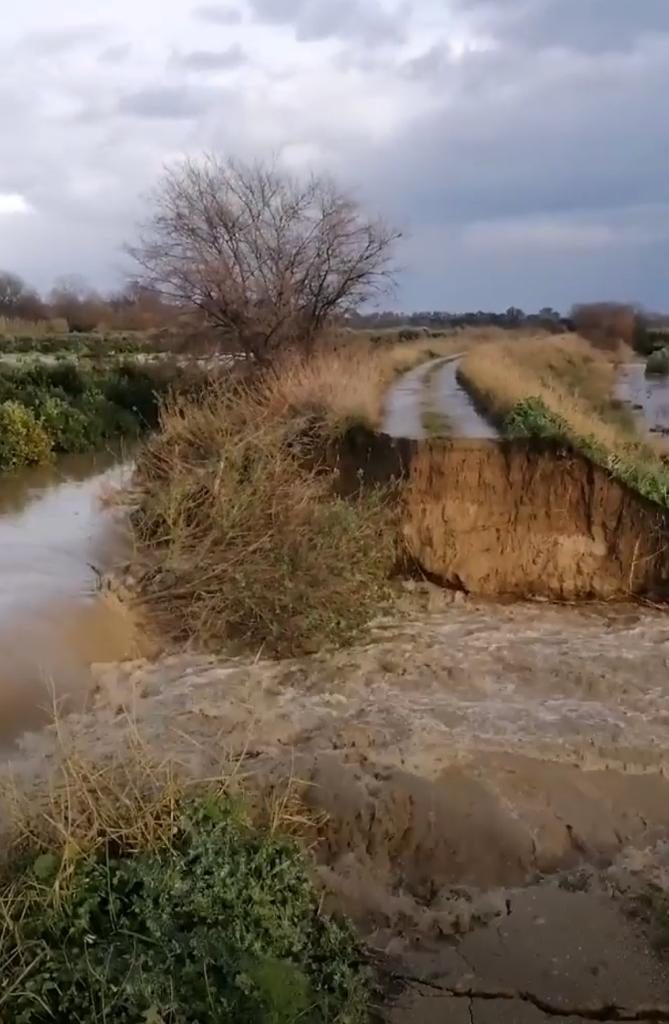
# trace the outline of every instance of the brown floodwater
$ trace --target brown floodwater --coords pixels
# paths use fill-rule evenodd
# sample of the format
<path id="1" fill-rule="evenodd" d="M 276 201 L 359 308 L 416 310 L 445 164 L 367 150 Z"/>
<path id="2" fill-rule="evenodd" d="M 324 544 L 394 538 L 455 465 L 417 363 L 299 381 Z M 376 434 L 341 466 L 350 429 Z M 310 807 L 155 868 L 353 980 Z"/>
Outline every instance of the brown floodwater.
<path id="1" fill-rule="evenodd" d="M 0 474 L 0 744 L 5 744 L 53 715 L 54 705 L 70 707 L 86 697 L 92 663 L 134 656 L 138 642 L 128 615 L 111 595 L 99 591 L 100 574 L 108 571 L 128 554 L 129 542 L 122 512 L 106 499 L 129 471 L 129 461 L 117 451 L 64 457 L 53 465 Z"/>

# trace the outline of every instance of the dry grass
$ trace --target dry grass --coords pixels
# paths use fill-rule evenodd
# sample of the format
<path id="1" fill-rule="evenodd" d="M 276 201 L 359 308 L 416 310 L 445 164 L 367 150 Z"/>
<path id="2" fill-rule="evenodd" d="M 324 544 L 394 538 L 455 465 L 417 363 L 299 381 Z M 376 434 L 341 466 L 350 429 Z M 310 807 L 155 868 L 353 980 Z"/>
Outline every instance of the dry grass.
<path id="1" fill-rule="evenodd" d="M 58 855 L 58 884 L 62 890 L 80 858 L 95 853 L 111 843 L 129 856 L 170 846 L 183 805 L 193 797 L 241 799 L 252 822 L 270 831 L 297 836 L 310 844 L 323 821 L 307 811 L 299 794 L 303 784 L 288 778 L 278 789 L 261 792 L 243 774 L 243 759 L 226 760 L 211 779 L 193 778 L 188 767 L 168 757 L 163 759 L 145 743 L 134 720 L 129 717 L 122 743 L 112 756 L 93 757 L 64 735 L 56 713 L 57 748 L 56 769 L 46 784 L 40 780 L 38 792 L 24 781 L 5 779 L 0 789 L 0 806 L 4 823 L 3 838 L 4 860 L 10 862 L 22 857 L 25 851 L 49 851 Z"/>
<path id="2" fill-rule="evenodd" d="M 276 373 L 265 380 L 263 392 L 272 415 L 283 418 L 317 415 L 331 435 L 342 434 L 348 427 L 359 424 L 375 430 L 382 423 L 385 394 L 396 377 L 431 359 L 458 354 L 472 343 L 473 338 L 457 335 L 436 339 L 423 339 L 413 342 L 370 344 L 364 337 L 347 335 L 343 338 L 336 336 L 310 359 L 290 358 L 276 366 Z"/>
<path id="3" fill-rule="evenodd" d="M 181 641 L 192 641 L 209 646 L 232 640 L 269 654 L 291 655 L 349 641 L 389 598 L 388 579 L 397 559 L 396 506 L 387 490 L 362 493 L 346 501 L 335 493 L 335 472 L 318 459 L 323 449 L 325 429 L 318 418 L 313 379 L 296 373 L 285 385 L 276 374 L 253 384 L 215 385 L 191 399 L 174 399 L 163 408 L 160 430 L 139 457 L 137 475 L 140 498 L 133 520 L 140 551 L 148 555 L 153 566 L 144 577 L 142 592 L 152 619 L 160 630 Z M 314 400 L 314 406 L 293 407 L 301 385 Z"/>
<path id="4" fill-rule="evenodd" d="M 328 349 L 315 355 L 312 359 L 291 358 L 276 366 L 276 372 L 263 381 L 263 398 L 270 416 L 282 420 L 317 416 L 331 434 L 343 433 L 350 425 L 360 424 L 372 426 L 379 421 L 383 395 L 392 373 L 386 366 L 383 354 L 359 344 L 346 349 Z"/>
<path id="5" fill-rule="evenodd" d="M 530 397 L 540 397 L 551 412 L 565 420 L 576 436 L 591 437 L 610 451 L 640 440 L 636 431 L 633 417 L 613 403 L 616 375 L 616 365 L 623 353 L 607 354 L 595 349 L 584 339 L 572 335 L 554 339 L 538 338 L 485 345 L 472 349 L 463 360 L 460 370 L 463 380 L 496 420 L 503 420 L 516 404 Z"/>
<path id="6" fill-rule="evenodd" d="M 47 320 L 31 321 L 19 318 L 0 317 L 0 339 L 11 339 L 16 337 L 31 338 L 42 338 L 54 334 L 64 333 L 68 331 L 68 322 L 60 317 Z"/>

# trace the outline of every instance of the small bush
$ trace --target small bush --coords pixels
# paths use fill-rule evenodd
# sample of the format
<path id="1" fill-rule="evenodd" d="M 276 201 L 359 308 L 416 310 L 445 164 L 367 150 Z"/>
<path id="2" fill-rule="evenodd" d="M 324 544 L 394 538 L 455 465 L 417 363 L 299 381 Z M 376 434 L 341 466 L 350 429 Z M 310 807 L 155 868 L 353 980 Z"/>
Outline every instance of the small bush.
<path id="1" fill-rule="evenodd" d="M 648 357 L 646 364 L 646 375 L 656 375 L 665 376 L 669 375 L 669 347 L 666 347 L 651 353 Z"/>
<path id="2" fill-rule="evenodd" d="M 175 372 L 169 367 L 158 367 L 150 370 L 129 362 L 125 362 L 118 367 L 117 373 L 110 376 L 103 388 L 104 397 L 116 406 L 130 412 L 146 426 L 153 427 L 157 425 L 159 415 L 160 395 L 165 392 Z"/>
<path id="3" fill-rule="evenodd" d="M 56 395 L 49 395 L 39 404 L 39 413 L 40 423 L 50 439 L 54 451 L 65 453 L 83 452 L 89 449 L 93 440 L 91 436 L 89 419 L 84 411 L 75 407 Z"/>
<path id="4" fill-rule="evenodd" d="M 5 401 L 0 404 L 0 467 L 5 469 L 48 461 L 51 451 L 51 441 L 45 429 L 37 420 L 31 410 L 14 401 Z"/>
<path id="5" fill-rule="evenodd" d="M 258 1024 L 355 1024 L 365 1019 L 366 974 L 350 927 L 322 917 L 305 859 L 294 842 L 274 832 L 251 825 L 239 803 L 228 796 L 214 795 L 173 806 L 149 846 L 125 846 L 123 831 L 106 833 L 93 849 L 80 848 L 72 837 L 64 851 L 32 845 L 23 851 L 21 863 L 11 865 L 0 888 L 4 924 L 0 935 L 0 999 L 4 1024 L 29 1024 L 82 1022 L 187 1024 L 211 1021 Z"/>
<path id="6" fill-rule="evenodd" d="M 566 438 L 568 433 L 567 425 L 555 414 L 550 411 L 544 401 L 539 397 L 529 397 L 516 404 L 504 421 L 503 430 L 506 436 L 513 438 L 528 438 L 532 437 L 547 438 Z"/>

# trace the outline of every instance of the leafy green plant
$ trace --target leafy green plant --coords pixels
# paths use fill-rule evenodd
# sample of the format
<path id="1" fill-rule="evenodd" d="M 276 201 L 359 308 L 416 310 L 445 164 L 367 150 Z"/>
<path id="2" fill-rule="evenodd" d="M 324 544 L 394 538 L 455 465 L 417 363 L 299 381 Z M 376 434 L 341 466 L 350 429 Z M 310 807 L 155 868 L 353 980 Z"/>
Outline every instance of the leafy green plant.
<path id="1" fill-rule="evenodd" d="M 48 435 L 54 450 L 58 452 L 82 452 L 90 448 L 92 439 L 90 429 L 90 423 L 85 411 L 69 403 L 56 395 L 52 394 L 47 396 L 39 405 L 39 417 L 41 425 Z"/>
<path id="2" fill-rule="evenodd" d="M 112 832 L 93 851 L 81 852 L 68 865 L 54 850 L 35 850 L 10 870 L 0 890 L 4 913 L 0 944 L 0 1002 L 4 1024 L 41 1024 L 45 1021 L 120 1024 L 194 1024 L 206 1021 L 258 1024 L 357 1024 L 365 1019 L 367 976 L 351 927 L 322 915 L 305 858 L 293 840 L 251 825 L 239 804 L 228 796 L 213 796 L 178 806 L 171 828 L 150 849 L 125 848 Z"/>
<path id="3" fill-rule="evenodd" d="M 198 371 L 188 371 L 173 363 L 141 366 L 128 361 L 92 368 L 76 364 L 71 361 L 49 363 L 33 359 L 21 365 L 0 367 L 0 403 L 9 402 L 26 410 L 28 423 L 34 419 L 55 452 L 79 452 L 96 448 L 107 441 L 122 437 L 134 438 L 157 425 L 160 397 L 173 388 L 187 390 L 198 385 Z M 19 443 L 15 432 L 4 439 L 6 453 L 0 466 L 19 465 L 42 460 L 30 454 L 29 445 Z"/>
<path id="4" fill-rule="evenodd" d="M 547 438 L 565 438 L 568 434 L 568 427 L 564 420 L 552 413 L 540 397 L 529 397 L 515 404 L 506 418 L 503 425 L 505 435 L 512 438 L 528 438 L 532 437 Z"/>
<path id="5" fill-rule="evenodd" d="M 48 433 L 38 421 L 32 411 L 16 401 L 5 401 L 0 404 L 0 467 L 5 469 L 48 461 L 51 451 L 51 443 Z"/>

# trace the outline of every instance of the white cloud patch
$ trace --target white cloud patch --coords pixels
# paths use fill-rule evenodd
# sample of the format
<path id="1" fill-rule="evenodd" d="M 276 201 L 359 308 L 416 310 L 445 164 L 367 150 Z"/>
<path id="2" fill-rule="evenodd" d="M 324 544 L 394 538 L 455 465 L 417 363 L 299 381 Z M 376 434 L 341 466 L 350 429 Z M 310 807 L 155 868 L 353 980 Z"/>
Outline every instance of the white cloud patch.
<path id="1" fill-rule="evenodd" d="M 31 212 L 31 207 L 23 195 L 16 193 L 4 193 L 0 192 L 0 216 L 6 216 L 20 214 L 25 214 Z"/>

